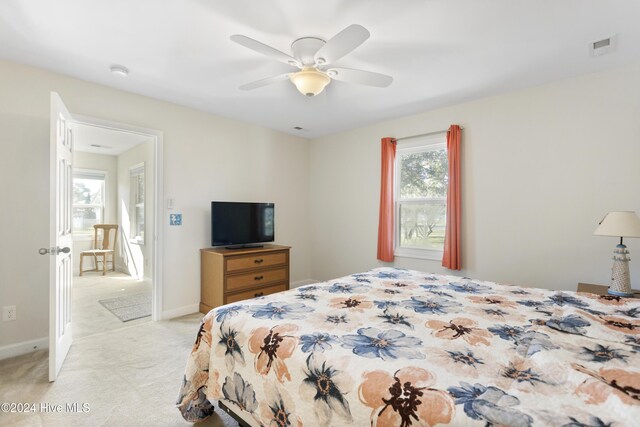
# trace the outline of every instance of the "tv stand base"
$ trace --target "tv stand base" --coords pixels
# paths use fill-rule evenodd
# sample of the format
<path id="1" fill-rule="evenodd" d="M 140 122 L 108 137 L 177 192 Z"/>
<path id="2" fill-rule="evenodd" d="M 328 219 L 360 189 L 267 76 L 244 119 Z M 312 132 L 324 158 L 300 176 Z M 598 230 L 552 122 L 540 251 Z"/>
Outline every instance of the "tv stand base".
<path id="1" fill-rule="evenodd" d="M 254 244 L 256 245 L 250 244 L 247 245 L 241 245 L 229 246 L 225 246 L 225 249 L 234 250 L 244 249 L 255 248 L 262 248 L 265 246 L 261 244 Z"/>

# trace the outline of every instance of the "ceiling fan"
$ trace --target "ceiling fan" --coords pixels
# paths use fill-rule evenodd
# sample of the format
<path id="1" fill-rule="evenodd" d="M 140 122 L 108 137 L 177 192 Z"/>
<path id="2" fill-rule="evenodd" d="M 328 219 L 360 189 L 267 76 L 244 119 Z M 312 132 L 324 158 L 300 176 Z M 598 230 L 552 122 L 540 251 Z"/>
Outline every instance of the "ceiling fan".
<path id="1" fill-rule="evenodd" d="M 259 80 L 240 86 L 240 90 L 250 90 L 289 79 L 301 93 L 309 97 L 317 95 L 322 92 L 332 79 L 345 82 L 377 87 L 387 87 L 392 83 L 393 77 L 373 72 L 346 68 L 328 67 L 332 64 L 355 49 L 370 37 L 369 31 L 360 25 L 352 24 L 327 41 L 316 37 L 305 37 L 295 40 L 291 45 L 292 56 L 244 35 L 232 35 L 229 39 L 243 46 L 276 60 L 298 68 L 299 70 Z"/>

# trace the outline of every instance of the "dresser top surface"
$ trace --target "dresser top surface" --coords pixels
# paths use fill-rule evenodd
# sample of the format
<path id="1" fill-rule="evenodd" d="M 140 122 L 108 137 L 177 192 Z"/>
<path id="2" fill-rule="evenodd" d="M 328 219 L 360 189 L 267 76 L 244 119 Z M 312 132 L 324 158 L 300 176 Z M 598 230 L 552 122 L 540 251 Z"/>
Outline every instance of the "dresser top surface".
<path id="1" fill-rule="evenodd" d="M 259 248 L 250 248 L 228 249 L 224 247 L 206 248 L 201 249 L 201 252 L 205 252 L 218 254 L 225 255 L 243 255 L 261 253 L 269 252 L 287 250 L 291 247 L 280 245 L 270 244 L 266 244 Z"/>

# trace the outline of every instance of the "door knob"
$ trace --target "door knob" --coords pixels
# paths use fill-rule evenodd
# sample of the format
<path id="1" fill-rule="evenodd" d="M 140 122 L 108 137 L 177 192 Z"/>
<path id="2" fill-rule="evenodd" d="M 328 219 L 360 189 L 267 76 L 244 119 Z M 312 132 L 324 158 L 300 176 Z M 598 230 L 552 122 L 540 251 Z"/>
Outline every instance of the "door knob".
<path id="1" fill-rule="evenodd" d="M 68 247 L 61 248 L 59 247 L 52 247 L 50 248 L 40 248 L 38 252 L 39 252 L 40 255 L 45 255 L 48 253 L 54 256 L 60 254 L 58 253 L 63 253 L 67 254 L 72 250 Z"/>

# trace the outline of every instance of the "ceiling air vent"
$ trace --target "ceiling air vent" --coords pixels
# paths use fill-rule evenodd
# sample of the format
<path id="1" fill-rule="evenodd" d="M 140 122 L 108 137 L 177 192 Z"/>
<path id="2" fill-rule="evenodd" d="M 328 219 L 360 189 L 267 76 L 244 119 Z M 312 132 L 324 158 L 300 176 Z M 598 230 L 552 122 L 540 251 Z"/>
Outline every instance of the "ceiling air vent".
<path id="1" fill-rule="evenodd" d="M 616 38 L 617 38 L 614 34 L 613 36 L 590 43 L 590 52 L 591 56 L 601 56 L 610 53 L 614 51 L 616 46 Z"/>

